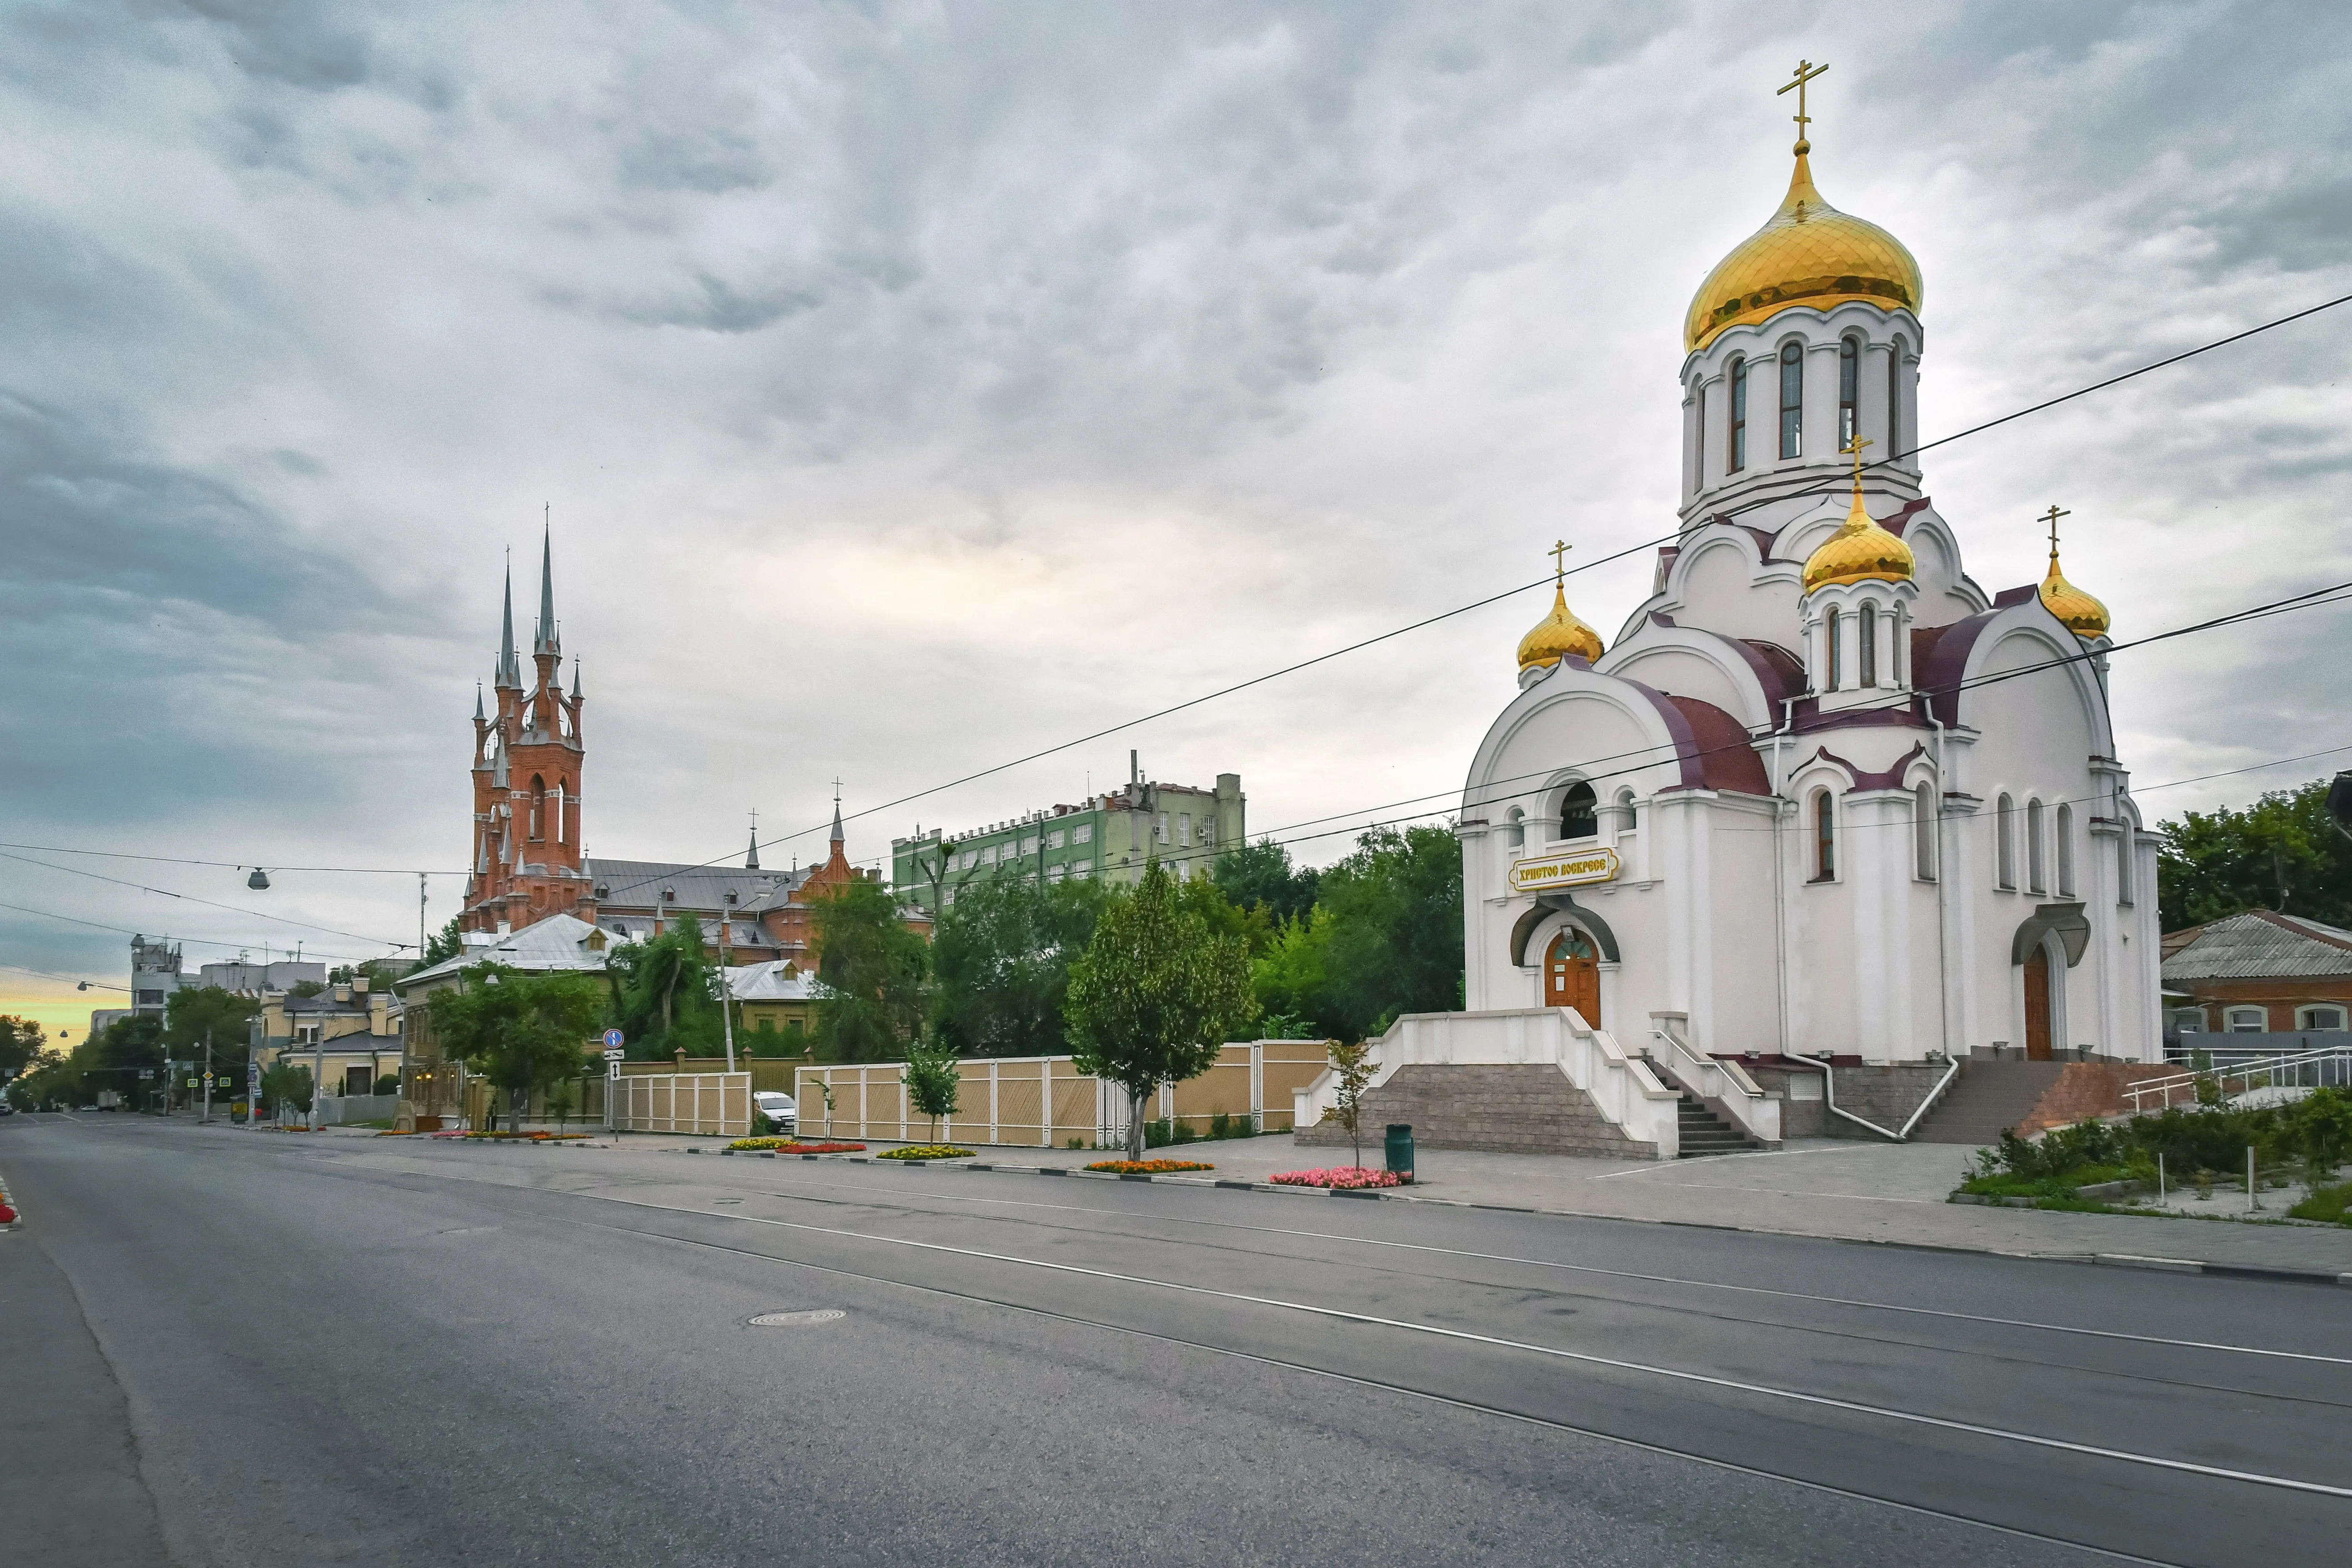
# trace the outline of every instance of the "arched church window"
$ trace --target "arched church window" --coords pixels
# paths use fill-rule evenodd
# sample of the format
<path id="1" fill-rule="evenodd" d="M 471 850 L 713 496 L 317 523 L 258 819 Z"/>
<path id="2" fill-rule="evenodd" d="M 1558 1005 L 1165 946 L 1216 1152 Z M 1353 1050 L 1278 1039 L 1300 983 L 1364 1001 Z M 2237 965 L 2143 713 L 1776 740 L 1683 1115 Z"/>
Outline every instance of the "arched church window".
<path id="1" fill-rule="evenodd" d="M 1833 797 L 1828 790 L 1821 790 L 1814 795 L 1814 827 L 1816 867 L 1814 881 L 1830 881 L 1835 879 L 1835 817 Z"/>
<path id="2" fill-rule="evenodd" d="M 2046 892 L 2044 828 L 2045 809 L 2040 799 L 2029 799 L 2026 811 L 2026 838 L 2028 890 L 2035 894 Z"/>
<path id="3" fill-rule="evenodd" d="M 1834 691 L 1840 689 L 1840 668 L 1842 660 L 1841 612 L 1832 606 L 1826 612 L 1825 629 L 1825 666 L 1822 690 Z"/>
<path id="4" fill-rule="evenodd" d="M 1784 459 L 1795 458 L 1801 455 L 1803 371 L 1803 350 L 1799 343 L 1792 342 L 1783 346 L 1780 357 L 1780 457 Z"/>
<path id="5" fill-rule="evenodd" d="M 576 831 L 576 811 L 574 799 L 567 779 L 559 779 L 556 792 L 557 810 L 557 840 L 567 845 L 572 843 Z"/>
<path id="6" fill-rule="evenodd" d="M 1698 388 L 1696 403 L 1696 438 L 1693 444 L 1695 471 L 1692 478 L 1692 488 L 1694 491 L 1703 489 L 1706 483 L 1704 452 L 1707 436 L 1707 388 L 1703 385 Z"/>
<path id="7" fill-rule="evenodd" d="M 1591 837 L 1598 835 L 1598 826 L 1595 793 L 1590 783 L 1579 782 L 1569 788 L 1562 801 L 1559 837 L 1564 840 Z"/>
<path id="8" fill-rule="evenodd" d="M 2056 808 L 2054 841 L 2057 891 L 2062 898 L 2072 898 L 2074 894 L 2074 878 L 2073 828 L 2074 815 L 2070 805 L 2062 802 Z"/>
<path id="9" fill-rule="evenodd" d="M 1506 845 L 1515 848 L 1523 847 L 1525 843 L 1525 811 L 1517 806 L 1513 806 L 1507 811 L 1505 820 Z"/>
<path id="10" fill-rule="evenodd" d="M 1887 390 L 1886 458 L 1892 458 L 1906 452 L 1902 428 L 1903 400 L 1902 384 L 1906 345 L 1903 337 L 1897 336 L 1893 341 L 1890 354 Z"/>
<path id="11" fill-rule="evenodd" d="M 1886 661 L 1890 684 L 1898 688 L 1905 684 L 1904 657 L 1906 650 L 1905 623 L 1899 609 L 1890 609 L 1885 634 L 1887 647 Z"/>
<path id="12" fill-rule="evenodd" d="M 2121 830 L 2117 845 L 2117 901 L 2119 906 L 2129 907 L 2135 902 L 2136 822 L 2131 813 L 2118 803 L 2117 816 Z"/>
<path id="13" fill-rule="evenodd" d="M 1843 448 L 1852 445 L 1857 431 L 1860 342 L 1857 338 L 1851 335 L 1842 338 L 1840 345 L 1838 446 Z"/>
<path id="14" fill-rule="evenodd" d="M 1749 363 L 1743 357 L 1731 361 L 1728 374 L 1730 395 L 1727 441 L 1727 473 L 1744 470 L 1747 459 L 1747 420 Z"/>
<path id="15" fill-rule="evenodd" d="M 545 818 L 546 789 L 543 777 L 535 774 L 532 780 L 527 827 L 527 837 L 532 841 L 541 840 Z"/>
<path id="16" fill-rule="evenodd" d="M 2014 847 L 2014 801 L 2004 792 L 1998 797 L 1995 815 L 1997 888 L 2005 890 L 2014 890 L 2016 887 Z"/>
<path id="17" fill-rule="evenodd" d="M 1858 612 L 1859 632 L 1858 641 L 1859 685 L 1867 689 L 1876 685 L 1877 615 L 1874 605 L 1865 600 Z"/>
<path id="18" fill-rule="evenodd" d="M 1915 876 L 1921 881 L 1934 881 L 1937 876 L 1936 862 L 1937 810 L 1934 785 L 1923 781 L 1914 790 Z"/>
<path id="19" fill-rule="evenodd" d="M 1617 794 L 1618 825 L 1620 831 L 1632 832 L 1638 827 L 1638 816 L 1636 800 L 1633 790 L 1629 787 L 1621 789 Z"/>

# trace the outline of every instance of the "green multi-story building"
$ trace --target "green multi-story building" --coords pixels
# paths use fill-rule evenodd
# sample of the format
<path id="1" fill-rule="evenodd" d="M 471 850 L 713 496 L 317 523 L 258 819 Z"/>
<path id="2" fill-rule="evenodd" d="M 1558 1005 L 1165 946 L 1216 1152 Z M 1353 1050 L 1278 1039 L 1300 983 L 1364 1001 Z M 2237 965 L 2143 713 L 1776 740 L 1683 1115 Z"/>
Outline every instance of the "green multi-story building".
<path id="1" fill-rule="evenodd" d="M 1009 875 L 1052 883 L 1076 878 L 1133 885 L 1154 856 L 1180 876 L 1207 871 L 1219 854 L 1245 844 L 1245 801 L 1238 773 L 1220 773 L 1213 790 L 1144 780 L 1131 752 L 1129 781 L 1121 789 L 954 836 L 935 830 L 893 840 L 892 882 L 900 898 L 933 913 L 953 902 L 959 890 L 979 881 Z"/>

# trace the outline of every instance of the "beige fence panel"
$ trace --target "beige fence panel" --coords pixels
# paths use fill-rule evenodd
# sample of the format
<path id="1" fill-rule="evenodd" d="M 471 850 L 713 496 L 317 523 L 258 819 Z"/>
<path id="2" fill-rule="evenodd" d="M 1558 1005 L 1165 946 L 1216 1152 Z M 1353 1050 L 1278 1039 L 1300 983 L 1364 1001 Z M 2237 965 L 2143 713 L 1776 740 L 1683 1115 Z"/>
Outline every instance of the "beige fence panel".
<path id="1" fill-rule="evenodd" d="M 1062 1148 L 1071 1140 L 1113 1147 L 1125 1140 L 1129 1109 L 1124 1090 L 1076 1070 L 1069 1056 L 1018 1058 L 966 1058 L 957 1064 L 961 1084 L 956 1114 L 943 1121 L 939 1136 L 955 1143 Z M 1198 1079 L 1162 1087 L 1146 1110 L 1156 1119 L 1174 1118 L 1198 1132 L 1206 1132 L 1220 1112 L 1234 1122 L 1253 1121 L 1260 1131 L 1290 1131 L 1293 1089 L 1308 1085 L 1327 1066 L 1322 1041 L 1256 1041 L 1226 1044 L 1215 1064 Z M 803 1135 L 860 1141 L 926 1140 L 933 1136 L 930 1120 L 914 1110 L 903 1086 L 904 1063 L 800 1067 L 794 1089 Z"/>
<path id="2" fill-rule="evenodd" d="M 749 1134 L 751 1112 L 752 1075 L 747 1072 L 685 1073 L 634 1073 L 608 1079 L 606 1126 L 617 1131 L 687 1133 L 738 1137 Z"/>

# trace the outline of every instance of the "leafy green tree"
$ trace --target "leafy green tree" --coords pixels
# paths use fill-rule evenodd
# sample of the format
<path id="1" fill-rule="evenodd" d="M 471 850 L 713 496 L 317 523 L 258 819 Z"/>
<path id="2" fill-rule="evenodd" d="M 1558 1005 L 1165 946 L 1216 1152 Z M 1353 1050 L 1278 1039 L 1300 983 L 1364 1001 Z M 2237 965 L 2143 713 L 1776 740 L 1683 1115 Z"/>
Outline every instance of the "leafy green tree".
<path id="1" fill-rule="evenodd" d="M 1361 1099 L 1375 1071 L 1368 1042 L 1345 1043 L 1334 1038 L 1326 1042 L 1327 1058 L 1337 1079 L 1335 1116 L 1350 1134 L 1355 1166 L 1361 1168 Z"/>
<path id="2" fill-rule="evenodd" d="M 708 957 L 698 921 L 688 914 L 649 942 L 618 944 L 607 952 L 607 977 L 630 1057 L 636 1059 L 662 1059 L 682 1047 L 693 1056 L 709 1055 L 723 1038 L 723 1021 L 716 1000 L 717 969 Z"/>
<path id="3" fill-rule="evenodd" d="M 428 967 L 458 955 L 463 950 L 463 939 L 458 916 L 453 916 L 441 929 L 428 939 L 420 962 L 422 966 Z"/>
<path id="4" fill-rule="evenodd" d="M 307 1113 L 313 1105 L 312 1079 L 310 1067 L 281 1058 L 264 1070 L 261 1081 L 261 1095 L 265 1106 L 290 1105 Z"/>
<path id="5" fill-rule="evenodd" d="M 163 1038 L 175 1057 L 201 1064 L 205 1060 L 209 1041 L 213 1070 L 242 1085 L 248 1054 L 250 1020 L 259 1013 L 257 1001 L 215 986 L 177 990 L 167 999 Z"/>
<path id="6" fill-rule="evenodd" d="M 1161 1082 L 1188 1080 L 1213 1066 L 1223 1042 L 1238 1037 L 1255 1017 L 1246 941 L 1237 934 L 1219 934 L 1201 913 L 1187 909 L 1173 879 L 1154 858 L 1136 889 L 1112 895 L 1086 951 L 1071 973 L 1066 1005 L 1075 1068 L 1121 1085 L 1129 1097 L 1129 1146 L 1131 1158 L 1144 1157 L 1146 1100 Z"/>
<path id="7" fill-rule="evenodd" d="M 894 897 L 880 883 L 859 878 L 816 902 L 813 931 L 820 952 L 813 1042 L 819 1059 L 842 1062 L 885 1061 L 898 1058 L 919 1028 L 925 1013 L 929 945 L 905 924 Z"/>
<path id="8" fill-rule="evenodd" d="M 46 1033 L 38 1023 L 20 1016 L 0 1016 L 0 1070 L 13 1075 L 26 1070 L 47 1053 Z"/>
<path id="9" fill-rule="evenodd" d="M 465 969 L 462 987 L 435 993 L 429 1003 L 432 1028 L 445 1053 L 462 1061 L 506 1094 L 511 1126 L 517 1131 L 531 1093 L 545 1084 L 579 1076 L 586 1048 L 606 1016 L 604 993 L 590 975 L 575 973 L 529 973 L 487 962 Z"/>
<path id="10" fill-rule="evenodd" d="M 1307 1020 L 1324 1034 L 1352 1040 L 1376 1037 L 1402 1012 L 1445 1011 L 1459 1006 L 1463 992 L 1464 939 L 1460 848 L 1449 826 L 1416 826 L 1402 832 L 1383 828 L 1360 837 L 1356 851 L 1320 873 L 1317 908 L 1284 924 L 1255 963 L 1254 988 L 1264 1008 Z"/>
<path id="11" fill-rule="evenodd" d="M 941 1119 L 953 1116 L 959 1107 L 961 1082 L 956 1053 L 935 1042 L 915 1042 L 908 1047 L 902 1078 L 912 1109 L 930 1118 L 932 1142 L 939 1142 Z"/>
<path id="12" fill-rule="evenodd" d="M 1270 837 L 1222 854 L 1213 865 L 1213 879 L 1219 889 L 1236 907 L 1263 909 L 1272 928 L 1304 916 L 1317 902 L 1319 877 L 1313 868 L 1295 867 L 1287 848 Z"/>
<path id="13" fill-rule="evenodd" d="M 2262 907 L 2337 926 L 2352 926 L 2352 840 L 2332 823 L 2324 806 L 2328 782 L 2323 779 L 2292 791 L 2268 792 L 2243 811 L 2223 806 L 2210 813 L 2185 812 L 2179 820 L 2159 823 L 2158 901 L 2160 924 L 2167 931 L 2195 926 Z"/>
<path id="14" fill-rule="evenodd" d="M 984 880 L 964 889 L 939 918 L 929 956 L 934 978 L 930 1005 L 931 1028 L 949 1048 L 968 1056 L 1036 1056 L 1062 1054 L 1066 1045 L 1063 1006 L 1070 968 L 1091 938 L 1107 894 L 1103 885 L 1088 878 L 1044 886 L 1014 878 Z"/>

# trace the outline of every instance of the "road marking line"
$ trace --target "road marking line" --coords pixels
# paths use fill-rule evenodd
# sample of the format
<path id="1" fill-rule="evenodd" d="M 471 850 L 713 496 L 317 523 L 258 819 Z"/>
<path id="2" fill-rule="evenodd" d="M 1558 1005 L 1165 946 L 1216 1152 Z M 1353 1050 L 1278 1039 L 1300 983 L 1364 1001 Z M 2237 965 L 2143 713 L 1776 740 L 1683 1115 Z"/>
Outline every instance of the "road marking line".
<path id="1" fill-rule="evenodd" d="M 878 1191 L 950 1201 L 1143 1219 L 1268 1235 L 1325 1240 L 1555 1269 L 1654 1283 L 1707 1289 L 1781 1299 L 2157 1345 L 2352 1366 L 2352 1357 L 2163 1337 L 1872 1301 L 1705 1280 L 1383 1239 L 1070 1205 L 888 1189 L 830 1183 L 821 1184 L 835 1190 L 872 1194 Z M 764 1190 L 768 1195 L 812 1201 L 799 1194 Z"/>
<path id="2" fill-rule="evenodd" d="M 2352 1500 L 2352 1489 L 2111 1448 L 1688 1371 L 1346 1310 L 951 1246 L 738 1214 L 717 1214 L 615 1197 L 601 1197 L 599 1201 L 667 1212 L 687 1217 L 761 1225 L 842 1238 L 997 1262 L 1301 1313 L 1306 1315 L 1381 1327 L 1790 1402 L 2172 1471 Z"/>

